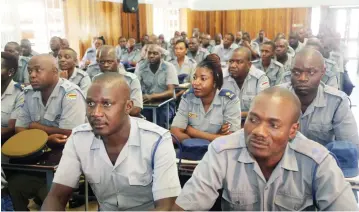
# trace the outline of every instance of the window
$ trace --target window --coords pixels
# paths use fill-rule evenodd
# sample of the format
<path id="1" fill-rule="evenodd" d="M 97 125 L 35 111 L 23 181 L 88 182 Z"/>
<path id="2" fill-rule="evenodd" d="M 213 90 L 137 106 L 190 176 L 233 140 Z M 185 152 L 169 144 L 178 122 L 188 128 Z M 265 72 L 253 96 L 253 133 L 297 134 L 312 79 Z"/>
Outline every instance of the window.
<path id="1" fill-rule="evenodd" d="M 179 9 L 177 8 L 160 8 L 154 7 L 153 17 L 154 29 L 154 34 L 158 36 L 158 35 L 163 34 L 165 38 L 166 41 L 169 41 L 173 36 L 175 31 L 179 31 L 180 29 L 180 24 L 179 26 L 180 20 Z"/>
<path id="2" fill-rule="evenodd" d="M 7 42 L 12 41 L 20 42 L 21 39 L 25 38 L 29 39 L 35 52 L 45 53 L 50 51 L 49 42 L 52 36 L 58 36 L 63 38 L 65 36 L 64 19 L 62 0 L 29 0 L 25 1 L 3 0 L 2 7 L 4 8 L 1 13 L 2 26 L 1 31 L 1 44 L 2 50 Z"/>

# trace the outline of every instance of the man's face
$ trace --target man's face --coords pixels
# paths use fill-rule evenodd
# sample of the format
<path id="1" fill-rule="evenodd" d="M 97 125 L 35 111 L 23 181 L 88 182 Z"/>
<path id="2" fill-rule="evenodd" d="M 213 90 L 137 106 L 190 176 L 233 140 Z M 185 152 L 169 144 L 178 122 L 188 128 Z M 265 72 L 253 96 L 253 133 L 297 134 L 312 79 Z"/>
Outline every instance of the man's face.
<path id="1" fill-rule="evenodd" d="M 197 52 L 199 47 L 199 43 L 197 39 L 195 38 L 191 38 L 189 41 L 188 46 L 189 44 L 189 50 L 192 52 Z"/>
<path id="2" fill-rule="evenodd" d="M 174 37 L 178 37 L 182 35 L 181 34 L 179 31 L 176 31 L 174 35 Z"/>
<path id="3" fill-rule="evenodd" d="M 215 42 L 216 45 L 220 45 L 221 43 L 221 38 L 218 36 L 217 36 L 214 38 Z"/>
<path id="4" fill-rule="evenodd" d="M 289 139 L 293 139 L 295 137 L 297 124 L 293 124 L 294 114 L 291 107 L 287 105 L 283 98 L 277 97 L 271 97 L 264 95 L 254 99 L 251 107 L 244 125 L 245 140 L 248 150 L 257 160 L 277 158 L 282 156 L 284 152 Z"/>
<path id="5" fill-rule="evenodd" d="M 259 33 L 259 37 L 262 41 L 265 35 L 264 31 L 260 31 Z"/>
<path id="6" fill-rule="evenodd" d="M 181 35 L 183 39 L 186 39 L 187 37 L 187 33 L 186 32 L 182 32 Z"/>
<path id="7" fill-rule="evenodd" d="M 304 29 L 300 29 L 298 32 L 299 39 L 302 40 L 306 37 L 306 31 Z"/>
<path id="8" fill-rule="evenodd" d="M 61 48 L 69 48 L 69 43 L 67 39 L 62 39 L 61 42 Z"/>
<path id="9" fill-rule="evenodd" d="M 297 37 L 291 36 L 289 39 L 289 45 L 292 47 L 297 47 L 298 45 L 299 40 L 298 39 Z"/>
<path id="10" fill-rule="evenodd" d="M 129 47 L 132 48 L 135 46 L 135 40 L 133 39 L 129 39 L 128 42 Z"/>
<path id="11" fill-rule="evenodd" d="M 241 41 L 242 37 L 242 33 L 241 32 L 237 32 L 236 35 L 236 40 L 237 42 Z"/>
<path id="12" fill-rule="evenodd" d="M 57 70 L 56 70 L 54 62 L 40 56 L 35 56 L 30 59 L 30 60 L 28 64 L 28 70 L 30 79 L 30 83 L 32 87 L 35 91 L 42 91 L 49 87 L 53 84 L 53 80 L 58 74 Z"/>
<path id="13" fill-rule="evenodd" d="M 119 42 L 119 44 L 121 48 L 125 48 L 127 43 L 126 39 L 124 38 L 120 38 L 118 44 Z"/>
<path id="14" fill-rule="evenodd" d="M 143 37 L 142 42 L 143 44 L 147 44 L 149 40 L 149 35 L 148 37 L 147 35 Z"/>
<path id="15" fill-rule="evenodd" d="M 20 45 L 22 53 L 22 55 L 26 57 L 30 56 L 32 50 L 31 49 L 31 43 L 26 41 L 22 41 Z"/>
<path id="16" fill-rule="evenodd" d="M 271 45 L 269 45 L 263 44 L 261 48 L 261 56 L 262 60 L 267 61 L 271 60 L 271 59 L 274 55 L 274 50 Z"/>
<path id="17" fill-rule="evenodd" d="M 96 39 L 94 44 L 96 49 L 98 49 L 102 47 L 103 45 L 103 41 L 100 39 Z"/>
<path id="18" fill-rule="evenodd" d="M 159 50 L 159 48 L 155 47 L 151 47 L 153 48 L 149 48 L 147 52 L 148 58 L 149 63 L 152 64 L 156 64 L 160 63 L 161 58 L 161 54 Z"/>
<path id="19" fill-rule="evenodd" d="M 242 38 L 245 42 L 246 41 L 250 42 L 251 41 L 249 35 L 245 33 L 246 34 L 243 34 Z"/>
<path id="20" fill-rule="evenodd" d="M 285 40 L 281 39 L 280 39 L 278 40 L 277 40 L 275 44 L 276 46 L 275 53 L 277 57 L 282 57 L 286 55 L 288 50 L 288 46 L 286 44 Z"/>
<path id="21" fill-rule="evenodd" d="M 228 70 L 231 76 L 236 79 L 237 78 L 241 78 L 246 77 L 250 69 L 251 65 L 251 61 L 248 60 L 248 55 L 246 55 L 246 53 L 242 51 L 235 51 L 232 56 L 232 57 L 229 61 L 229 66 Z"/>
<path id="22" fill-rule="evenodd" d="M 19 59 L 20 53 L 18 49 L 17 49 L 15 44 L 7 44 L 4 49 L 4 51 L 9 53 L 13 55 L 18 59 Z"/>
<path id="23" fill-rule="evenodd" d="M 233 41 L 231 36 L 230 35 L 226 35 L 224 36 L 223 45 L 227 48 L 228 48 L 232 45 Z"/>
<path id="24" fill-rule="evenodd" d="M 130 101 L 125 99 L 120 87 L 121 86 L 115 85 L 109 85 L 104 83 L 98 82 L 94 82 L 91 86 L 88 91 L 86 100 L 87 104 L 87 108 L 86 112 L 88 120 L 96 135 L 105 136 L 109 136 L 117 132 L 117 131 L 122 125 L 132 109 Z"/>
<path id="25" fill-rule="evenodd" d="M 110 49 L 112 50 L 104 50 L 100 52 L 99 59 L 99 65 L 101 72 L 105 73 L 106 72 L 118 72 L 118 64 L 117 59 L 115 55 L 114 49 Z"/>
<path id="26" fill-rule="evenodd" d="M 204 46 L 208 46 L 210 43 L 210 36 L 209 35 L 205 35 L 202 40 L 202 45 Z"/>
<path id="27" fill-rule="evenodd" d="M 52 37 L 54 38 L 51 38 L 50 43 L 50 49 L 54 52 L 60 50 L 61 46 L 61 42 L 60 38 L 56 37 Z"/>
<path id="28" fill-rule="evenodd" d="M 314 57 L 304 59 L 304 58 L 299 56 L 295 58 L 294 66 L 292 70 L 291 79 L 292 85 L 294 89 L 296 94 L 299 96 L 305 96 L 314 92 L 316 92 L 322 78 L 325 73 L 324 66 L 319 60 L 318 58 Z"/>
<path id="29" fill-rule="evenodd" d="M 59 51 L 58 58 L 59 68 L 62 70 L 72 70 L 76 65 L 77 59 L 75 55 L 71 50 L 63 49 Z"/>

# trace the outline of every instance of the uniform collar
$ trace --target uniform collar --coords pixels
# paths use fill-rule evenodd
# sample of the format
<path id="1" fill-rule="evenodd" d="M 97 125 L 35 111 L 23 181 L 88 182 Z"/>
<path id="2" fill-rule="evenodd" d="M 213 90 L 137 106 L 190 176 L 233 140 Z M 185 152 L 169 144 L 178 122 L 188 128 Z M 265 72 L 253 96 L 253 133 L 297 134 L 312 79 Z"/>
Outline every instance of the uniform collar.
<path id="1" fill-rule="evenodd" d="M 215 96 L 211 104 L 212 105 L 219 105 L 221 104 L 221 100 L 219 94 L 220 91 L 217 88 Z M 192 99 L 192 102 L 196 104 L 202 104 L 202 102 L 200 98 L 196 97 Z"/>
<path id="2" fill-rule="evenodd" d="M 4 95 L 10 95 L 14 94 L 15 86 L 15 82 L 12 80 L 11 80 L 3 95 L 2 94 L 2 98 L 6 96 Z"/>
<path id="3" fill-rule="evenodd" d="M 59 78 L 57 83 L 49 98 L 49 99 L 55 97 L 57 97 L 58 96 L 60 91 L 60 87 L 61 85 L 64 81 L 63 79 Z M 43 98 L 41 96 L 41 91 L 36 91 L 32 96 L 33 98 L 37 98 L 39 99 Z"/>
<path id="4" fill-rule="evenodd" d="M 253 66 L 252 65 L 243 83 L 244 85 L 244 83 L 252 78 L 252 76 L 254 76 L 252 72 L 252 70 Z M 228 81 L 235 83 L 237 83 L 235 79 L 229 74 L 229 76 L 228 74 L 229 78 Z"/>
<path id="5" fill-rule="evenodd" d="M 73 80 L 76 76 L 78 71 L 76 67 L 75 67 L 73 72 L 69 79 L 71 81 L 72 78 Z"/>
<path id="6" fill-rule="evenodd" d="M 325 85 L 321 82 L 318 88 L 317 94 L 315 98 L 312 103 L 315 107 L 325 107 L 326 105 L 326 99 L 324 93 L 324 89 Z"/>
<path id="7" fill-rule="evenodd" d="M 285 150 L 284 154 L 282 158 L 277 166 L 279 166 L 285 169 L 292 171 L 298 171 L 298 167 L 297 162 L 295 155 L 295 151 L 290 147 L 290 143 L 288 143 Z M 247 147 L 243 148 L 238 158 L 238 162 L 245 163 L 254 163 L 256 162 L 254 158 L 252 157 L 247 148 Z M 243 136 L 243 139 L 241 139 L 240 143 L 245 145 L 245 141 Z M 272 175 L 274 172 L 273 170 Z"/>

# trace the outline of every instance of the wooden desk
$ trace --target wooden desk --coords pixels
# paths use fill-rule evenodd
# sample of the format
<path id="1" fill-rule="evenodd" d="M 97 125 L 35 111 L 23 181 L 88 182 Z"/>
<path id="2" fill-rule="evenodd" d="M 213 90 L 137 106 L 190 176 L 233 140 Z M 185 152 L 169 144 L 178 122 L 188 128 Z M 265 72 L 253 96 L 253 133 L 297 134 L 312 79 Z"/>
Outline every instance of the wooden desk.
<path id="1" fill-rule="evenodd" d="M 170 114 L 169 113 L 169 103 L 175 99 L 173 97 L 166 100 L 162 100 L 148 101 L 143 103 L 143 108 L 146 109 L 151 109 L 152 111 L 152 118 L 153 123 L 157 124 L 157 118 L 156 113 L 157 115 L 157 109 L 165 105 L 166 105 L 167 110 L 167 114 Z M 167 115 L 167 121 L 166 119 L 167 125 L 168 129 L 170 124 L 169 121 L 169 116 Z"/>
<path id="2" fill-rule="evenodd" d="M 11 160 L 11 158 L 9 162 L 2 162 L 2 168 L 5 170 L 16 170 L 20 171 L 37 172 L 41 172 L 46 174 L 46 182 L 48 191 L 51 191 L 50 190 L 54 176 L 54 172 L 55 172 L 57 168 L 62 155 L 62 149 L 57 149 L 49 152 L 46 152 L 37 159 L 30 162 L 29 163 Z"/>

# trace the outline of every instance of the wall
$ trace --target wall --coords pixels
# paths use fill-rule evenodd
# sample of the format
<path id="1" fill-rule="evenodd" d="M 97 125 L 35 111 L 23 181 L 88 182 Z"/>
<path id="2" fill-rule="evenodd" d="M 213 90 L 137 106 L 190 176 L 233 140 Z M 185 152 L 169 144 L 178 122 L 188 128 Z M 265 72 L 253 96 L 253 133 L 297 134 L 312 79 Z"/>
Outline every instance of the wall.
<path id="1" fill-rule="evenodd" d="M 81 58 L 88 47 L 91 47 L 92 37 L 97 36 L 104 36 L 107 43 L 111 45 L 117 45 L 117 41 L 119 36 L 133 37 L 138 41 L 143 34 L 151 34 L 153 26 L 152 19 L 152 5 L 146 4 L 139 4 L 139 17 L 134 13 L 132 14 L 123 12 L 122 4 L 113 2 L 103 2 L 95 0 L 64 0 L 64 10 L 65 22 L 66 36 L 69 40 L 71 47 L 75 49 L 79 54 Z M 140 21 L 140 27 L 137 26 L 137 17 Z"/>
<path id="2" fill-rule="evenodd" d="M 192 34 L 192 28 L 199 28 L 201 32 L 206 32 L 214 36 L 214 34 L 219 32 L 223 34 L 228 32 L 235 33 L 240 30 L 246 31 L 250 33 L 252 39 L 256 37 L 257 33 L 261 29 L 265 30 L 267 37 L 274 38 L 277 33 L 282 32 L 288 35 L 292 28 L 299 27 L 299 26 L 310 27 L 311 13 L 311 8 L 283 8 L 281 9 L 269 9 L 247 10 L 237 10 L 215 11 L 196 11 L 187 9 L 187 16 L 188 24 L 187 22 L 188 34 Z"/>

